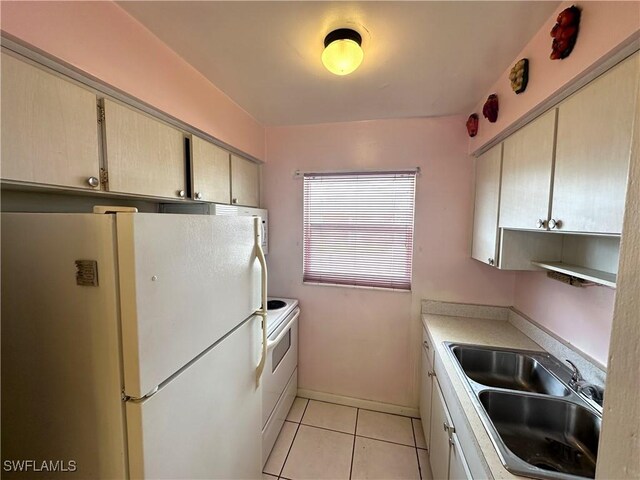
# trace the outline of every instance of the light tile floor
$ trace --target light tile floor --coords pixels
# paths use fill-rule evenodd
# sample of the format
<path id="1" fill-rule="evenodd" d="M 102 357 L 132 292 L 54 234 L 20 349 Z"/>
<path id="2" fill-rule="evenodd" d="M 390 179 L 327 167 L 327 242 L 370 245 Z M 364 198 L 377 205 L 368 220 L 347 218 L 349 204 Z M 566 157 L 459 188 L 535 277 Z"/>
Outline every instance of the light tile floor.
<path id="1" fill-rule="evenodd" d="M 323 479 L 340 480 L 362 480 L 366 479 L 389 480 L 395 479 L 432 480 L 421 422 L 417 419 L 306 399 L 297 397 L 292 407 L 264 469 L 263 480 L 285 479 L 290 480 L 319 480 Z"/>

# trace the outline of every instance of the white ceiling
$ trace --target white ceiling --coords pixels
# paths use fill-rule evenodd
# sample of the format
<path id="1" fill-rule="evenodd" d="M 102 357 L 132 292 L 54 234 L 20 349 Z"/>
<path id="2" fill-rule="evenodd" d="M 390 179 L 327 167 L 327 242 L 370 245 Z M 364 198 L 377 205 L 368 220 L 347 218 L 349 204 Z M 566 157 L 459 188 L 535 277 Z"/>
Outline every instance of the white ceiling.
<path id="1" fill-rule="evenodd" d="M 554 11 L 559 2 L 526 1 L 464 2 L 312 2 L 124 1 L 120 5 L 260 122 L 265 125 L 288 125 L 468 113 Z M 338 77 L 325 70 L 320 60 L 325 34 L 339 27 L 352 27 L 363 35 L 364 62 L 356 72 L 346 77 Z"/>

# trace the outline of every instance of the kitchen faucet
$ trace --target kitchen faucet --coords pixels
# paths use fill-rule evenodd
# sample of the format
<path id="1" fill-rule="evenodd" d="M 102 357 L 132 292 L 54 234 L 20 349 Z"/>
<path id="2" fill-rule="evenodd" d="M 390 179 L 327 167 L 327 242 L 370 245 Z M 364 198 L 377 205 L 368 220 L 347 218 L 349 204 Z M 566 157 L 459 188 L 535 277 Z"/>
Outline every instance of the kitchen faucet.
<path id="1" fill-rule="evenodd" d="M 587 382 L 582 376 L 576 365 L 570 360 L 566 359 L 565 361 L 572 367 L 572 374 L 569 383 L 569 387 L 579 394 L 592 401 L 602 408 L 603 404 L 604 389 L 594 384 Z"/>

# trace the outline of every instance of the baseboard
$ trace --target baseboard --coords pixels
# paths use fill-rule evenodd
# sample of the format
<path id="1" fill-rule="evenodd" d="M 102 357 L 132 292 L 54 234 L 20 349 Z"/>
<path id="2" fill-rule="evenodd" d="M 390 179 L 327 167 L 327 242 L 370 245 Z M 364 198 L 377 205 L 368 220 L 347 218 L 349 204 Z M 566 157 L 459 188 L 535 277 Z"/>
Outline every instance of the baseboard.
<path id="1" fill-rule="evenodd" d="M 298 396 L 304 398 L 321 401 L 370 410 L 416 418 L 420 418 L 419 410 L 415 408 L 385 403 L 344 396 L 304 389 L 298 389 Z"/>

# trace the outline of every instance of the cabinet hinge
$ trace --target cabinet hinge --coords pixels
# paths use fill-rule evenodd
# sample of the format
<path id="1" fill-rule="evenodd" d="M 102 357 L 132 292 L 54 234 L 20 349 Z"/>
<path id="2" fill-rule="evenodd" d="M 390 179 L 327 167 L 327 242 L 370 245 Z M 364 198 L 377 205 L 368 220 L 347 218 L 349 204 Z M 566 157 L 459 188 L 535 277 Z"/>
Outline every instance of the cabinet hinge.
<path id="1" fill-rule="evenodd" d="M 104 190 L 108 190 L 108 185 L 109 179 L 108 172 L 105 168 L 100 168 L 100 182 L 103 189 Z"/>
<path id="2" fill-rule="evenodd" d="M 103 106 L 102 105 L 98 105 L 98 123 L 103 123 L 105 119 L 105 110 Z"/>

